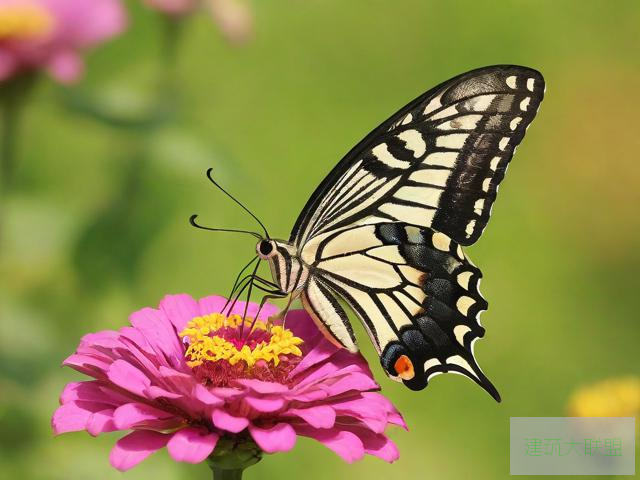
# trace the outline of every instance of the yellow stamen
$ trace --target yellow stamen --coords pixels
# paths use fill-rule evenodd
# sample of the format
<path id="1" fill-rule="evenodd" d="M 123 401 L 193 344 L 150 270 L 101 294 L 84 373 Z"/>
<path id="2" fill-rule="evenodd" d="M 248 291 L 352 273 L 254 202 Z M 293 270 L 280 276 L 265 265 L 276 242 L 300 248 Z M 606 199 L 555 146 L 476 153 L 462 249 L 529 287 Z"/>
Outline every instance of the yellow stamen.
<path id="1" fill-rule="evenodd" d="M 46 36 L 53 28 L 54 20 L 50 13 L 45 9 L 35 4 L 31 5 L 11 5 L 0 7 L 0 40 L 19 39 L 17 40 L 30 39 L 34 39 Z"/>
<path id="2" fill-rule="evenodd" d="M 252 348 L 245 344 L 239 349 L 231 342 L 215 334 L 216 331 L 224 327 L 236 328 L 242 325 L 243 320 L 240 315 L 235 314 L 228 317 L 219 313 L 193 318 L 179 335 L 188 338 L 189 344 L 184 356 L 189 359 L 187 363 L 192 368 L 201 365 L 207 361 L 227 360 L 231 366 L 243 361 L 250 367 L 260 360 L 271 362 L 275 367 L 279 364 L 283 355 L 301 356 L 303 352 L 297 347 L 304 342 L 299 337 L 295 337 L 291 331 L 280 326 L 273 326 L 269 329 L 265 322 L 257 320 L 254 325 L 254 330 L 269 331 L 271 336 L 268 342 L 262 340 Z M 244 322 L 246 335 L 254 320 L 248 317 Z"/>

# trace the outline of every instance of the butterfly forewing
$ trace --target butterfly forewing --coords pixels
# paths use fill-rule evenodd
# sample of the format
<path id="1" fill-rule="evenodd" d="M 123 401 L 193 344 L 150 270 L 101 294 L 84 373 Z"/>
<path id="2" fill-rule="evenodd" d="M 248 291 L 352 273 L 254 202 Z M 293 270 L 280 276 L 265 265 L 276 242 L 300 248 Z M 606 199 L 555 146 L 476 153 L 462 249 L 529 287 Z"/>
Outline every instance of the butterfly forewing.
<path id="1" fill-rule="evenodd" d="M 434 229 L 446 234 L 461 245 L 470 245 L 478 239 L 487 223 L 497 190 L 516 147 L 522 139 L 528 126 L 533 119 L 544 94 L 544 80 L 536 70 L 515 66 L 498 66 L 476 70 L 450 80 L 426 93 L 406 106 L 371 133 L 343 159 L 317 189 L 300 216 L 292 232 L 290 241 L 299 247 L 315 236 L 355 224 L 397 221 Z"/>

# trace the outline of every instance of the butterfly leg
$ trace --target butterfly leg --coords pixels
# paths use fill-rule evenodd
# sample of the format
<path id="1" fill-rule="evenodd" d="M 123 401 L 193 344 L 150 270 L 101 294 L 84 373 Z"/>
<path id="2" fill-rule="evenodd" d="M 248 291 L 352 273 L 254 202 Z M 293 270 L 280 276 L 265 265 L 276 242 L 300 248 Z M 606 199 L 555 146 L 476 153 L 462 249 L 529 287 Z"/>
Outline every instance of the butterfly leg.
<path id="1" fill-rule="evenodd" d="M 278 289 L 275 284 L 255 274 L 259 264 L 257 264 L 252 274 L 248 275 L 241 280 L 238 284 L 245 283 L 236 296 L 229 310 L 231 311 L 246 287 L 248 287 L 247 297 L 243 315 L 243 321 L 241 331 L 244 330 L 244 319 L 246 319 L 252 291 L 254 287 L 268 294 L 261 301 L 258 311 L 253 320 L 249 329 L 249 335 L 250 335 L 260 312 L 267 298 L 280 298 L 286 296 L 286 293 L 282 292 Z M 272 287 L 271 289 L 266 287 Z"/>
<path id="2" fill-rule="evenodd" d="M 286 316 L 291 306 L 293 299 L 293 295 L 289 295 L 288 301 L 286 306 L 285 307 L 282 312 L 280 312 L 277 316 L 282 317 L 282 327 L 285 328 L 286 322 Z"/>
<path id="3" fill-rule="evenodd" d="M 277 292 L 271 292 L 263 296 L 260 303 L 259 308 L 255 316 L 250 329 L 250 334 L 257 319 L 261 311 L 265 304 L 268 300 L 272 299 L 285 298 L 288 294 L 279 291 Z M 267 330 L 270 331 L 273 322 L 272 321 L 270 316 L 266 321 L 267 326 Z"/>
<path id="4" fill-rule="evenodd" d="M 273 283 L 256 275 L 249 274 L 236 281 L 232 290 L 229 295 L 224 307 L 222 311 L 224 312 L 229 306 L 228 312 L 230 313 L 233 309 L 237 301 L 249 284 L 254 281 L 259 282 L 255 286 L 256 288 L 269 293 L 275 293 L 280 292 L 280 289 Z"/>

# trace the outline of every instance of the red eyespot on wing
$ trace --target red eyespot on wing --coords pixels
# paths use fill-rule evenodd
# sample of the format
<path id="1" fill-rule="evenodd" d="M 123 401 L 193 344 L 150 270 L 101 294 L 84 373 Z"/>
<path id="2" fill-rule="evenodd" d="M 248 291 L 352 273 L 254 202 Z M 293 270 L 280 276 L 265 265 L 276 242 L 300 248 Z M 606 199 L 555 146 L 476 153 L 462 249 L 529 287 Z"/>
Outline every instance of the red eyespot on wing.
<path id="1" fill-rule="evenodd" d="M 409 357 L 405 355 L 401 355 L 394 364 L 394 368 L 397 374 L 401 379 L 406 380 L 411 380 L 415 375 L 414 367 Z"/>

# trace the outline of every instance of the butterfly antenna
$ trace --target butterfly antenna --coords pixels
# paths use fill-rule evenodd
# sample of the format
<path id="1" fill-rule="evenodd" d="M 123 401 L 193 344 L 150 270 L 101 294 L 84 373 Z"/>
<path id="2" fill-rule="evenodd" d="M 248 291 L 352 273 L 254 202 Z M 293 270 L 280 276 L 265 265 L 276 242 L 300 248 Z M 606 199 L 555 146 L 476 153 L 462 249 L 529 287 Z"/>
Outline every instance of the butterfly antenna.
<path id="1" fill-rule="evenodd" d="M 262 222 L 244 205 L 237 199 L 226 190 L 213 178 L 212 174 L 213 168 L 209 168 L 206 173 L 209 180 L 221 191 L 250 215 L 260 225 L 263 230 L 265 234 L 267 239 L 271 238 L 270 237 L 266 228 Z"/>
<path id="2" fill-rule="evenodd" d="M 255 237 L 260 240 L 262 236 L 256 232 L 249 231 L 245 230 L 231 229 L 216 228 L 206 227 L 201 225 L 196 222 L 197 214 L 193 214 L 190 218 L 189 221 L 191 225 L 197 228 L 210 231 L 221 232 L 228 232 L 249 234 Z"/>

